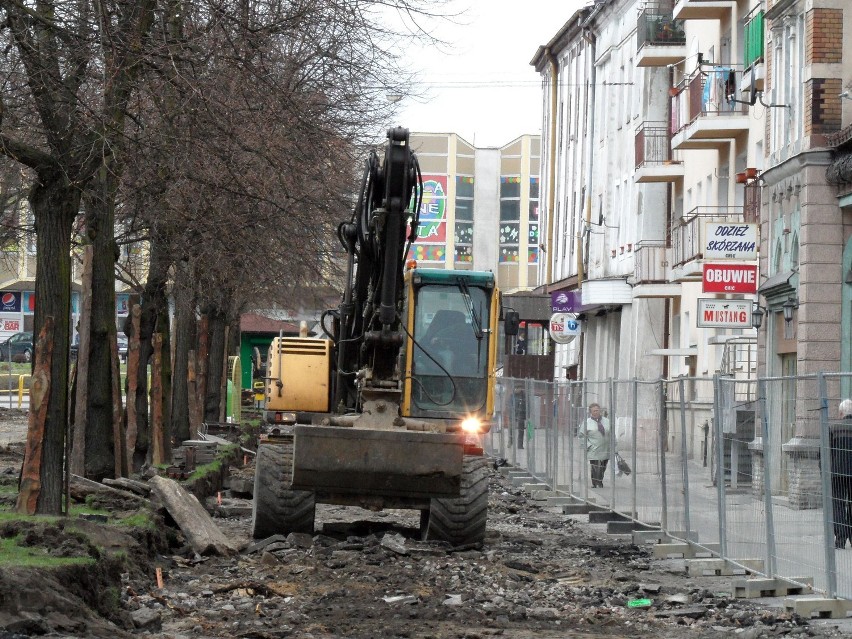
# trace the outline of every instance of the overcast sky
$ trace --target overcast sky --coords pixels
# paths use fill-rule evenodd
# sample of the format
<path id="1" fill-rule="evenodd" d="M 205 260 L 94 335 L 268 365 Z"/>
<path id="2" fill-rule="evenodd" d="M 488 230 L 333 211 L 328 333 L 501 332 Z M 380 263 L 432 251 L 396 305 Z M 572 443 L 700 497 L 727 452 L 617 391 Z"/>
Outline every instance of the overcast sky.
<path id="1" fill-rule="evenodd" d="M 434 34 L 451 44 L 453 51 L 446 52 L 431 48 L 409 49 L 408 63 L 421 71 L 423 100 L 401 100 L 397 123 L 415 132 L 455 132 L 477 147 L 500 147 L 522 134 L 540 134 L 542 95 L 540 76 L 529 63 L 539 46 L 546 44 L 585 1 L 578 0 L 458 0 L 458 8 L 468 7 L 467 13 L 459 20 L 464 24 L 441 24 Z"/>

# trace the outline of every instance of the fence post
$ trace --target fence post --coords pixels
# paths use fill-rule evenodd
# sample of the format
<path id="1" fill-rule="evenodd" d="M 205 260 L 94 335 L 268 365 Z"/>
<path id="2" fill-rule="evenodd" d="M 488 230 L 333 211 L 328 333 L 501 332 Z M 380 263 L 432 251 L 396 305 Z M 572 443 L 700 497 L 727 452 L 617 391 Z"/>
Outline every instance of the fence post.
<path id="1" fill-rule="evenodd" d="M 828 419 L 827 385 L 824 373 L 820 370 L 817 374 L 820 400 L 820 448 L 823 512 L 825 565 L 826 571 L 827 595 L 832 598 L 837 596 L 837 582 L 833 524 L 834 520 L 833 499 L 830 480 L 831 464 L 830 437 Z"/>
<path id="2" fill-rule="evenodd" d="M 682 376 L 679 380 L 680 407 L 681 425 L 681 467 L 684 495 L 684 520 L 686 529 L 687 539 L 691 538 L 690 504 L 689 495 L 688 456 L 687 442 L 686 423 L 685 390 L 685 381 Z"/>
<path id="3" fill-rule="evenodd" d="M 638 521 L 637 492 L 637 482 L 638 466 L 637 462 L 638 410 L 638 381 L 635 377 L 632 381 L 633 390 L 632 407 L 632 418 L 631 437 L 632 441 L 631 462 L 631 466 L 633 470 L 631 477 L 631 510 L 632 518 Z"/>
<path id="4" fill-rule="evenodd" d="M 617 464 L 615 459 L 615 455 L 617 446 L 616 427 L 616 407 L 617 403 L 616 394 L 616 386 L 614 380 L 610 376 L 608 385 L 609 387 L 610 419 L 610 463 L 611 469 L 610 473 L 611 481 L 611 496 L 610 501 L 612 510 L 617 512 L 616 495 L 616 478 Z"/>
<path id="5" fill-rule="evenodd" d="M 766 522 L 766 572 L 769 577 L 774 577 L 776 571 L 775 560 L 776 556 L 771 481 L 771 454 L 772 448 L 770 441 L 768 415 L 766 407 L 766 381 L 758 378 L 758 392 L 761 415 L 761 422 L 763 445 L 763 471 L 764 503 Z"/>
<path id="6" fill-rule="evenodd" d="M 661 486 L 661 530 L 668 532 L 667 509 L 666 457 L 665 452 L 667 441 L 667 425 L 666 400 L 666 393 L 665 380 L 661 379 L 659 383 L 660 387 L 659 399 L 660 403 L 660 414 L 661 418 L 658 441 L 658 451 L 660 462 Z"/>
<path id="7" fill-rule="evenodd" d="M 720 552 L 720 557 L 724 558 L 728 557 L 726 532 L 727 528 L 726 515 L 726 498 L 724 474 L 724 444 L 721 431 L 721 414 L 722 380 L 718 374 L 714 374 L 713 380 L 714 386 L 713 413 L 713 436 L 715 445 L 715 472 L 718 504 L 717 509 L 718 517 Z M 711 477 L 714 466 L 711 464 Z"/>

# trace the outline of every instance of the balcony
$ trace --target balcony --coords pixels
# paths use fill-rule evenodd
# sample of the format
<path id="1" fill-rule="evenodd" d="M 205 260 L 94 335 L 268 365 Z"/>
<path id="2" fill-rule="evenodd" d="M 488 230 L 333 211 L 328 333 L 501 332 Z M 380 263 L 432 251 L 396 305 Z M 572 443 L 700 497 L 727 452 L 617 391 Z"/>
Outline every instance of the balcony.
<path id="1" fill-rule="evenodd" d="M 701 278 L 703 253 L 705 244 L 705 222 L 744 222 L 743 209 L 739 207 L 710 207 L 702 206 L 693 209 L 673 222 L 671 231 L 672 245 L 672 261 L 673 269 L 671 280 L 680 281 Z"/>
<path id="2" fill-rule="evenodd" d="M 671 250 L 663 240 L 645 240 L 637 243 L 634 254 L 634 267 L 633 298 L 654 298 L 677 297 L 681 295 L 681 285 L 676 283 L 668 283 L 668 268 L 671 262 Z"/>
<path id="3" fill-rule="evenodd" d="M 727 68 L 716 67 L 697 73 L 672 89 L 671 123 L 672 149 L 707 149 L 718 148 L 728 140 L 748 131 L 750 124 L 747 105 L 731 100 L 737 96 L 738 77 L 742 73 Z"/>
<path id="4" fill-rule="evenodd" d="M 726 12 L 730 13 L 737 3 L 730 0 L 678 0 L 675 4 L 673 11 L 673 18 L 684 20 L 691 19 L 720 19 L 724 17 Z"/>
<path id="5" fill-rule="evenodd" d="M 673 153 L 671 149 L 671 138 L 665 122 L 643 122 L 637 129 L 635 139 L 635 169 L 634 180 L 639 183 L 674 182 L 684 177 L 684 164 L 679 160 L 673 158 Z"/>
<path id="6" fill-rule="evenodd" d="M 670 0 L 662 0 L 658 2 L 648 2 L 645 8 L 639 16 L 637 24 L 637 66 L 644 67 L 660 67 L 681 62 L 686 56 L 686 39 L 683 21 L 672 19 L 672 4 Z"/>
<path id="7" fill-rule="evenodd" d="M 754 7 L 744 20 L 744 72 L 742 77 L 741 90 L 745 100 L 752 92 L 760 92 L 764 90 L 766 72 L 764 62 L 764 13 L 763 2 Z"/>

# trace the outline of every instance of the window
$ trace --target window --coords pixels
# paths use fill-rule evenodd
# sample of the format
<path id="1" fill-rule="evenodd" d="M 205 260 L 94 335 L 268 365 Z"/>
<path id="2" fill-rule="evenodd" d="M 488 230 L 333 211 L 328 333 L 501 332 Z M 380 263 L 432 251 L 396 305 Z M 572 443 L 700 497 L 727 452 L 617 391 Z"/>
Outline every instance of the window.
<path id="1" fill-rule="evenodd" d="M 456 176 L 455 220 L 454 239 L 455 246 L 454 251 L 454 262 L 468 264 L 473 263 L 473 224 L 474 202 L 474 178 L 470 176 Z"/>
<path id="2" fill-rule="evenodd" d="M 540 241 L 539 226 L 539 201 L 540 181 L 538 177 L 530 177 L 530 189 L 528 215 L 528 257 L 527 262 L 530 264 L 537 264 L 539 260 L 539 245 Z"/>
<path id="3" fill-rule="evenodd" d="M 519 251 L 520 225 L 521 216 L 520 211 L 520 177 L 514 176 L 500 176 L 500 215 L 499 238 L 499 251 L 498 262 L 503 263 L 520 262 Z"/>

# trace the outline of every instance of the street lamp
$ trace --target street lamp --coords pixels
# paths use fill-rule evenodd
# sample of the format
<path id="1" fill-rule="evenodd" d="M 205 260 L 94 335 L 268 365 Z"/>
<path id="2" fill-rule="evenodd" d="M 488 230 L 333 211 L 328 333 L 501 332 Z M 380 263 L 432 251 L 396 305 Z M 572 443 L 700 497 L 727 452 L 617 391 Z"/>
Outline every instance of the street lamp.
<path id="1" fill-rule="evenodd" d="M 793 311 L 798 308 L 798 300 L 790 297 L 782 304 L 782 308 L 784 320 L 788 325 L 792 321 L 793 317 Z"/>
<path id="2" fill-rule="evenodd" d="M 754 302 L 752 312 L 751 320 L 753 328 L 757 330 L 761 328 L 764 316 L 765 316 L 767 311 L 765 307 L 761 306 L 758 302 Z"/>

